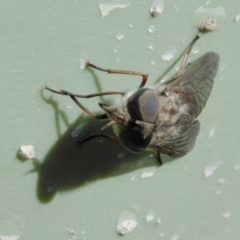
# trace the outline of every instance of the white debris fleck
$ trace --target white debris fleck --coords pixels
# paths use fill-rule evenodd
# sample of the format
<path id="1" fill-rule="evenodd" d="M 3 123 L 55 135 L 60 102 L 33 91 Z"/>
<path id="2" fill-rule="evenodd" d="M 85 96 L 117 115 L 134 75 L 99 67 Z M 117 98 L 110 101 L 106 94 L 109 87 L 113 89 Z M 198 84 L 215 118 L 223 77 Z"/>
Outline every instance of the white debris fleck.
<path id="1" fill-rule="evenodd" d="M 155 0 L 151 6 L 150 11 L 151 15 L 154 17 L 155 17 L 161 13 L 162 13 L 162 12 L 164 8 L 164 1 L 162 0 Z"/>
<path id="2" fill-rule="evenodd" d="M 238 164 L 234 166 L 234 170 L 239 170 L 240 168 L 240 166 Z"/>
<path id="3" fill-rule="evenodd" d="M 155 31 L 156 29 L 157 28 L 153 25 L 150 25 L 148 29 L 148 32 L 151 33 Z"/>
<path id="4" fill-rule="evenodd" d="M 152 42 L 148 44 L 148 48 L 149 50 L 153 50 L 153 43 Z"/>
<path id="5" fill-rule="evenodd" d="M 136 218 L 135 214 L 132 213 L 127 211 L 125 211 L 120 214 L 117 227 L 117 232 L 122 235 L 128 234 L 134 230 L 138 223 L 136 220 Z"/>
<path id="6" fill-rule="evenodd" d="M 144 179 L 152 177 L 155 173 L 156 172 L 156 168 L 154 167 L 152 168 L 148 168 L 142 171 L 141 178 Z"/>
<path id="7" fill-rule="evenodd" d="M 192 50 L 191 50 L 193 54 L 197 54 L 199 52 L 199 48 L 197 47 L 193 47 Z"/>
<path id="8" fill-rule="evenodd" d="M 210 138 L 214 136 L 216 131 L 216 129 L 214 128 L 209 131 L 209 136 Z"/>
<path id="9" fill-rule="evenodd" d="M 20 238 L 25 224 L 25 222 L 21 217 L 17 215 L 13 215 L 11 218 L 0 220 L 0 240 L 16 240 Z"/>
<path id="10" fill-rule="evenodd" d="M 155 213 L 154 212 L 150 210 L 150 212 L 149 210 L 146 216 L 146 222 L 148 223 L 154 220 L 155 216 Z"/>
<path id="11" fill-rule="evenodd" d="M 202 19 L 196 24 L 197 28 L 201 31 L 213 31 L 217 29 L 217 23 L 216 19 L 212 18 L 204 18 Z"/>
<path id="12" fill-rule="evenodd" d="M 235 22 L 239 22 L 240 20 L 240 14 L 236 16 L 234 20 Z"/>
<path id="13" fill-rule="evenodd" d="M 35 157 L 35 153 L 34 148 L 32 145 L 21 145 L 19 149 L 18 153 L 22 158 L 27 159 L 31 159 Z"/>
<path id="14" fill-rule="evenodd" d="M 120 33 L 119 32 L 116 36 L 116 37 L 118 40 L 122 40 L 124 38 L 124 34 Z"/>
<path id="15" fill-rule="evenodd" d="M 123 9 L 129 7 L 131 3 L 130 1 L 124 0 L 101 0 L 99 4 L 99 8 L 101 12 L 102 18 L 104 18 L 106 16 L 112 11 L 117 8 Z"/>
<path id="16" fill-rule="evenodd" d="M 225 179 L 218 179 L 218 183 L 223 185 L 226 181 Z"/>
<path id="17" fill-rule="evenodd" d="M 223 217 L 228 219 L 229 218 L 231 217 L 231 213 L 229 212 L 225 212 L 223 215 Z"/>
<path id="18" fill-rule="evenodd" d="M 86 63 L 88 58 L 88 54 L 86 50 L 81 50 L 79 54 L 80 54 L 79 61 L 79 63 L 80 69 L 84 69 L 86 67 Z"/>
<path id="19" fill-rule="evenodd" d="M 226 14 L 225 15 L 225 11 L 223 7 L 212 8 L 208 8 L 200 7 L 195 11 L 193 19 L 193 24 L 201 31 L 213 31 L 217 29 L 221 20 L 221 18 L 224 18 Z"/>
<path id="20" fill-rule="evenodd" d="M 162 232 L 158 235 L 161 237 L 164 237 L 165 236 L 164 232 Z"/>
<path id="21" fill-rule="evenodd" d="M 155 61 L 153 60 L 151 60 L 151 65 L 155 65 Z M 151 156 L 150 155 L 150 157 L 151 157 Z"/>
<path id="22" fill-rule="evenodd" d="M 206 167 L 204 171 L 205 177 L 210 177 L 219 165 L 223 163 L 222 162 L 218 160 L 219 161 L 217 161 L 214 163 Z"/>
<path id="23" fill-rule="evenodd" d="M 161 219 L 159 218 L 157 219 L 156 219 L 155 223 L 158 224 L 162 223 L 161 222 Z"/>
<path id="24" fill-rule="evenodd" d="M 121 159 L 122 158 L 125 156 L 125 152 L 120 152 L 117 154 L 117 158 Z"/>
<path id="25" fill-rule="evenodd" d="M 176 48 L 173 44 L 172 46 L 168 47 L 162 56 L 162 60 L 165 61 L 169 61 L 173 59 L 176 53 Z"/>
<path id="26" fill-rule="evenodd" d="M 171 240 L 177 240 L 181 237 L 178 235 L 174 234 L 171 238 Z"/>

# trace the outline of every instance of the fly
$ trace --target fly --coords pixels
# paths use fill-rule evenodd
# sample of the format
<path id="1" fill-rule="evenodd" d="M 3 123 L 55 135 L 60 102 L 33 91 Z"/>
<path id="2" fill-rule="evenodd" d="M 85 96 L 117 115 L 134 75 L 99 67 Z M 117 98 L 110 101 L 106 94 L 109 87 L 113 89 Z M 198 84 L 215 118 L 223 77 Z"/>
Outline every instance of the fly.
<path id="1" fill-rule="evenodd" d="M 148 79 L 148 75 L 140 72 L 120 70 L 107 69 L 99 67 L 89 62 L 86 63 L 86 67 L 90 67 L 111 74 L 120 74 L 142 76 L 141 84 L 137 90 L 124 92 L 120 91 L 115 91 L 103 92 L 85 95 L 74 94 L 64 90 L 57 91 L 45 86 L 46 89 L 54 93 L 68 96 L 85 112 L 90 116 L 97 119 L 108 119 L 109 121 L 102 129 L 102 134 L 89 137 L 86 141 L 94 137 L 103 137 L 120 141 L 123 146 L 131 152 L 136 153 L 142 152 L 145 148 L 155 149 L 160 165 L 162 164 L 161 153 L 166 154 L 174 158 L 178 158 L 183 156 L 193 149 L 198 134 L 200 129 L 200 122 L 196 119 L 204 108 L 210 95 L 218 68 L 219 62 L 219 55 L 214 52 L 208 52 L 191 63 L 187 64 L 187 60 L 193 46 L 199 37 L 198 33 L 191 43 L 185 54 L 180 68 L 177 74 L 166 82 L 147 87 L 145 85 Z M 99 102 L 99 106 L 104 110 L 105 114 L 97 115 L 83 105 L 77 98 L 90 98 L 107 95 L 121 95 L 120 103 L 108 105 Z M 116 137 L 104 134 L 104 129 L 109 126 L 113 127 Z"/>

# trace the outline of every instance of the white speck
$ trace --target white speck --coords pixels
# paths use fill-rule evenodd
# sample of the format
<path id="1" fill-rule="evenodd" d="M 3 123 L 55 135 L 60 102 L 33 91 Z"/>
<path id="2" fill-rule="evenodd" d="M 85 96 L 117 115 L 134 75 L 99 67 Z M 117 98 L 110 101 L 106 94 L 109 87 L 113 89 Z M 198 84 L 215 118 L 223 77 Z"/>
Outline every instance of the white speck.
<path id="1" fill-rule="evenodd" d="M 210 138 L 214 136 L 216 131 L 215 128 L 211 129 L 209 132 L 209 136 Z"/>
<path id="2" fill-rule="evenodd" d="M 215 193 L 220 194 L 221 194 L 221 191 L 219 190 Z"/>
<path id="3" fill-rule="evenodd" d="M 67 109 L 72 109 L 74 105 L 70 104 L 68 104 L 67 107 Z"/>
<path id="4" fill-rule="evenodd" d="M 176 53 L 176 48 L 173 44 L 172 46 L 168 47 L 162 56 L 162 60 L 165 61 L 169 61 L 173 59 Z"/>
<path id="5" fill-rule="evenodd" d="M 223 185 L 226 181 L 224 180 L 226 179 L 218 179 L 218 183 Z"/>
<path id="6" fill-rule="evenodd" d="M 86 50 L 81 50 L 79 54 L 80 54 L 79 61 L 80 65 L 80 69 L 84 69 L 86 67 L 86 63 L 88 58 L 88 54 Z"/>
<path id="7" fill-rule="evenodd" d="M 151 65 L 155 65 L 155 61 L 154 60 L 151 61 Z M 150 154 L 151 155 L 151 154 Z M 151 156 L 150 156 L 151 157 Z"/>
<path id="8" fill-rule="evenodd" d="M 234 22 L 239 22 L 240 20 L 240 14 L 236 16 L 234 20 L 236 21 Z"/>
<path id="9" fill-rule="evenodd" d="M 223 214 L 223 217 L 228 219 L 229 218 L 231 217 L 231 213 L 229 212 L 227 212 Z"/>
<path id="10" fill-rule="evenodd" d="M 117 48 L 114 48 L 113 51 L 115 54 L 119 51 L 118 50 Z"/>
<path id="11" fill-rule="evenodd" d="M 119 159 L 124 157 L 125 156 L 125 152 L 120 152 L 117 154 L 117 158 L 119 158 Z"/>
<path id="12" fill-rule="evenodd" d="M 161 237 L 164 237 L 165 236 L 164 232 L 162 232 L 158 235 Z"/>
<path id="13" fill-rule="evenodd" d="M 22 233 L 25 223 L 25 222 L 21 217 L 17 215 L 13 215 L 11 218 L 0 220 L 0 240 L 15 240 L 19 239 Z"/>
<path id="14" fill-rule="evenodd" d="M 99 4 L 99 8 L 101 12 L 102 18 L 104 18 L 106 16 L 112 11 L 117 8 L 123 9 L 129 7 L 131 2 L 130 1 L 118 0 L 101 0 Z"/>
<path id="15" fill-rule="evenodd" d="M 177 240 L 181 237 L 178 235 L 174 234 L 171 238 L 171 240 Z"/>
<path id="16" fill-rule="evenodd" d="M 131 181 L 134 181 L 135 180 L 135 176 L 132 176 L 131 179 Z"/>
<path id="17" fill-rule="evenodd" d="M 146 222 L 148 222 L 148 223 L 154 220 L 155 216 L 155 213 L 152 211 L 148 211 L 147 215 L 146 216 Z"/>
<path id="18" fill-rule="evenodd" d="M 116 36 L 116 37 L 118 40 L 122 40 L 124 38 L 124 34 L 118 33 Z"/>
<path id="19" fill-rule="evenodd" d="M 71 229 L 67 228 L 65 229 L 70 233 L 73 238 L 75 238 L 75 237 L 77 233 L 77 232 Z"/>
<path id="20" fill-rule="evenodd" d="M 196 24 L 197 28 L 201 31 L 213 31 L 217 29 L 217 23 L 216 19 L 212 18 L 204 18 L 202 19 Z"/>
<path id="21" fill-rule="evenodd" d="M 211 3 L 208 1 L 207 0 L 206 5 L 209 5 Z"/>
<path id="22" fill-rule="evenodd" d="M 152 177 L 155 173 L 156 172 L 156 168 L 155 167 L 153 168 L 148 168 L 142 171 L 141 178 L 144 179 Z"/>
<path id="23" fill-rule="evenodd" d="M 199 52 L 199 48 L 197 47 L 193 47 L 191 51 L 192 51 L 193 54 L 195 54 Z"/>
<path id="24" fill-rule="evenodd" d="M 18 153 L 22 158 L 27 159 L 31 159 L 35 157 L 35 153 L 34 148 L 32 145 L 21 145 L 19 150 Z"/>
<path id="25" fill-rule="evenodd" d="M 239 165 L 235 165 L 234 168 L 234 170 L 239 170 L 240 169 Z"/>
<path id="26" fill-rule="evenodd" d="M 135 214 L 132 213 L 127 211 L 125 211 L 120 214 L 117 227 L 117 232 L 122 235 L 128 234 L 134 230 L 138 223 L 136 220 L 136 218 Z"/>
<path id="27" fill-rule="evenodd" d="M 155 0 L 151 6 L 150 11 L 151 15 L 154 17 L 155 17 L 159 14 L 162 13 L 162 12 L 164 8 L 164 1 L 162 0 Z"/>
<path id="28" fill-rule="evenodd" d="M 216 169 L 220 164 L 221 164 L 223 163 L 219 160 L 217 161 L 211 165 L 207 166 L 204 171 L 205 177 L 207 177 L 211 176 Z"/>
<path id="29" fill-rule="evenodd" d="M 149 43 L 148 48 L 148 49 L 153 50 L 153 43 Z"/>
<path id="30" fill-rule="evenodd" d="M 225 11 L 223 7 L 212 8 L 208 8 L 200 7 L 195 11 L 193 19 L 193 24 L 201 31 L 213 31 L 217 29 L 219 24 L 221 20 L 221 18 L 224 18 L 226 14 L 225 15 Z"/>
<path id="31" fill-rule="evenodd" d="M 130 24 L 129 27 L 132 28 L 133 28 L 133 24 Z"/>
<path id="32" fill-rule="evenodd" d="M 158 224 L 162 223 L 161 222 L 161 219 L 159 218 L 157 219 L 156 219 L 155 223 Z"/>
<path id="33" fill-rule="evenodd" d="M 157 28 L 153 25 L 151 25 L 150 27 L 149 25 L 148 32 L 150 33 L 154 32 L 156 29 Z"/>

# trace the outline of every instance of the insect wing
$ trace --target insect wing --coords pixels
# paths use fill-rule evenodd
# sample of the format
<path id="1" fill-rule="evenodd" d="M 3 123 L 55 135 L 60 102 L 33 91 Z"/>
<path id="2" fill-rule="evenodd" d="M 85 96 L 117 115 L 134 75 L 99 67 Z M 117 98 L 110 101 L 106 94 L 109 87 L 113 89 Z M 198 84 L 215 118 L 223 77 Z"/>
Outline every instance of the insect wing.
<path id="1" fill-rule="evenodd" d="M 187 126 L 186 127 L 188 128 L 184 129 L 183 128 L 182 134 L 177 138 L 161 146 L 160 152 L 168 155 L 174 158 L 178 158 L 183 156 L 189 152 L 191 151 L 195 144 L 196 138 L 199 132 L 200 128 L 200 122 L 197 120 L 194 121 L 194 122 Z"/>
<path id="2" fill-rule="evenodd" d="M 182 104 L 189 103 L 190 99 L 185 96 L 190 96 L 192 101 L 195 105 L 195 112 L 194 114 L 196 118 L 205 106 L 208 99 L 210 95 L 213 85 L 215 77 L 217 73 L 219 62 L 219 55 L 214 52 L 208 52 L 196 60 L 191 63 L 187 65 L 183 73 L 175 79 L 172 79 L 166 82 L 167 87 L 170 92 L 174 92 L 186 97 L 182 98 Z"/>

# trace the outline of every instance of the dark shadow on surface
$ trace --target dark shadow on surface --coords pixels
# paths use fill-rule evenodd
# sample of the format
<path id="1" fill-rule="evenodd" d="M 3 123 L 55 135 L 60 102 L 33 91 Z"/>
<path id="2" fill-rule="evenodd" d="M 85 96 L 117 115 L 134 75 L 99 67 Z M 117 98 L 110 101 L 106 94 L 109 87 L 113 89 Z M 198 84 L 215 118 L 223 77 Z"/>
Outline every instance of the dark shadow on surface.
<path id="1" fill-rule="evenodd" d="M 80 116 L 74 123 L 70 125 L 68 129 L 64 134 L 60 136 L 56 143 L 49 149 L 49 151 L 41 163 L 35 160 L 35 167 L 34 171 L 38 173 L 37 192 L 38 199 L 43 203 L 47 203 L 51 201 L 57 192 L 61 191 L 65 191 L 84 186 L 86 183 L 127 173 L 143 167 L 158 166 L 158 163 L 156 157 L 149 157 L 150 153 L 155 153 L 149 149 L 140 154 L 133 154 L 129 152 L 117 142 L 102 138 L 96 138 L 88 141 L 81 145 L 80 142 L 92 135 L 100 133 L 100 129 L 107 122 L 93 119 L 86 117 Z M 58 109 L 58 105 L 56 101 L 51 98 L 47 99 L 42 95 L 43 99 L 46 103 L 51 104 L 55 111 L 57 132 L 60 133 L 59 120 L 56 119 L 60 116 L 66 117 L 65 113 Z M 114 135 L 111 128 L 107 128 L 105 132 L 110 135 Z M 162 161 L 167 162 L 173 159 L 165 160 L 165 157 Z M 68 121 L 64 118 L 64 122 L 68 123 Z"/>

